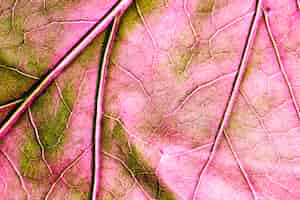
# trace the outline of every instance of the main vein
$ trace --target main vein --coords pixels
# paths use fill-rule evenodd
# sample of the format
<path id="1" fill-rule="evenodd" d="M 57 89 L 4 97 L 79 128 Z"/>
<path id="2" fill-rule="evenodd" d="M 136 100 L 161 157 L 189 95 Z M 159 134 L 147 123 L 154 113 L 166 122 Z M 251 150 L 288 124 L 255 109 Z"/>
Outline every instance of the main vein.
<path id="1" fill-rule="evenodd" d="M 114 8 L 93 27 L 84 37 L 79 40 L 71 50 L 67 52 L 65 56 L 56 64 L 52 71 L 46 75 L 44 79 L 39 83 L 19 106 L 7 119 L 0 127 L 0 138 L 4 137 L 7 133 L 14 125 L 17 121 L 28 108 L 42 93 L 64 70 L 69 64 L 73 62 L 82 51 L 102 32 L 106 29 L 106 28 L 112 21 L 119 12 L 122 12 L 127 9 L 132 2 L 132 0 L 121 0 Z"/>
<path id="2" fill-rule="evenodd" d="M 249 58 L 256 34 L 259 22 L 262 15 L 262 0 L 257 0 L 256 6 L 256 10 L 249 30 L 246 42 L 244 47 L 237 74 L 234 80 L 232 89 L 228 100 L 226 106 L 225 111 L 221 119 L 216 135 L 213 145 L 208 158 L 204 165 L 204 166 L 201 170 L 196 186 L 193 193 L 193 200 L 197 199 L 198 192 L 200 188 L 201 181 L 205 173 L 213 159 L 217 149 L 223 137 L 223 133 L 227 125 L 231 115 L 236 99 L 238 95 L 239 91 L 246 69 Z"/>
<path id="3" fill-rule="evenodd" d="M 99 73 L 97 89 L 96 104 L 96 108 L 94 126 L 94 154 L 93 175 L 92 196 L 92 200 L 97 200 L 99 197 L 100 188 L 101 158 L 101 135 L 103 114 L 104 94 L 107 70 L 110 61 L 110 57 L 114 42 L 115 37 L 118 30 L 121 17 L 121 13 L 116 16 L 113 22 L 104 51 L 100 68 Z"/>

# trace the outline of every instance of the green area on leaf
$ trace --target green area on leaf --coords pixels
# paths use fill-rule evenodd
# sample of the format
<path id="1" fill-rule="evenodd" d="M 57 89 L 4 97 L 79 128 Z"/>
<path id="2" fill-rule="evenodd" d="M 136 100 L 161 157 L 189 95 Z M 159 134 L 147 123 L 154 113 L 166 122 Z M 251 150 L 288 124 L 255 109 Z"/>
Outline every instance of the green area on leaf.
<path id="1" fill-rule="evenodd" d="M 150 15 L 153 10 L 160 7 L 161 5 L 159 4 L 161 4 L 159 0 L 136 0 L 136 2 L 135 1 L 132 4 L 127 10 L 121 20 L 120 25 L 118 36 L 121 39 L 123 39 L 127 37 L 130 33 L 136 24 L 141 23 L 141 19 L 139 15 L 137 10 L 136 3 L 139 6 L 141 13 L 144 17 Z"/>
<path id="2" fill-rule="evenodd" d="M 20 59 L 20 64 L 24 64 L 24 66 L 27 72 L 31 74 L 39 77 L 45 73 L 48 67 L 49 63 L 48 58 L 47 59 L 44 55 L 37 53 L 36 49 L 27 42 L 27 43 L 21 46 L 21 48 L 19 48 L 18 56 Z"/>
<path id="3" fill-rule="evenodd" d="M 62 144 L 64 139 L 64 129 L 65 131 L 67 121 L 70 114 L 65 105 L 61 104 L 60 104 L 57 111 L 54 116 L 51 116 L 51 118 L 49 118 L 47 123 L 43 123 L 40 127 L 41 136 L 41 140 L 46 150 L 51 150 Z"/>
<path id="4" fill-rule="evenodd" d="M 79 62 L 82 67 L 88 67 L 89 62 L 90 62 L 96 58 L 98 58 L 100 55 L 99 51 L 100 52 L 102 44 L 103 44 L 104 33 L 102 33 L 94 40 L 93 41 L 76 59 L 76 62 Z"/>
<path id="5" fill-rule="evenodd" d="M 33 80 L 28 78 L 21 75 L 16 72 L 6 69 L 0 67 L 0 72 L 1 76 L 0 83 L 1 87 L 0 88 L 0 103 L 2 104 L 14 99 L 17 98 L 21 97 L 25 91 L 26 91 L 31 87 L 34 82 Z"/>
<path id="6" fill-rule="evenodd" d="M 74 190 L 71 192 L 70 199 L 75 200 L 88 200 L 89 198 L 89 193 L 87 192 L 83 192 L 75 190 Z"/>
<path id="7" fill-rule="evenodd" d="M 40 180 L 46 177 L 48 177 L 49 173 L 49 172 L 46 166 L 43 162 L 41 158 L 41 150 L 37 142 L 36 142 L 33 130 L 28 133 L 29 134 L 28 139 L 24 144 L 21 150 L 22 154 L 21 153 L 20 164 L 20 170 L 22 175 L 28 178 L 35 180 Z"/>
<path id="8" fill-rule="evenodd" d="M 18 59 L 16 59 L 17 49 L 15 48 L 3 48 L 1 49 L 0 50 L 0 63 L 1 65 L 10 66 L 16 66 L 18 63 Z"/>
<path id="9" fill-rule="evenodd" d="M 211 13 L 212 11 L 216 0 L 202 0 L 199 4 L 198 12 L 205 13 Z"/>
<path id="10" fill-rule="evenodd" d="M 150 14 L 156 7 L 157 9 L 160 4 L 159 0 L 135 0 L 139 7 L 143 13 L 145 15 L 147 15 Z"/>
<path id="11" fill-rule="evenodd" d="M 155 171 L 149 165 L 146 160 L 144 160 L 142 156 L 137 150 L 135 146 L 131 145 L 131 147 L 128 153 L 127 158 L 127 162 L 126 162 L 129 168 L 133 173 L 137 179 L 145 188 L 148 191 L 152 194 L 155 199 L 162 199 L 167 200 L 175 199 L 172 193 L 162 186 L 158 178 L 155 174 Z"/>
<path id="12" fill-rule="evenodd" d="M 112 152 L 117 151 L 115 154 L 118 154 L 117 157 L 120 157 L 132 172 L 136 178 L 148 193 L 156 199 L 160 199 L 169 200 L 175 199 L 174 195 L 163 185 L 160 182 L 158 177 L 156 176 L 155 171 L 143 157 L 141 153 L 139 153 L 135 145 L 131 144 L 128 140 L 127 135 L 126 137 L 126 132 L 122 126 L 119 122 L 115 122 L 114 126 L 111 128 L 108 120 L 106 119 L 104 122 L 103 146 L 103 150 Z M 126 173 L 130 173 L 127 170 Z M 118 148 L 116 149 L 112 148 Z"/>
<path id="13" fill-rule="evenodd" d="M 65 104 L 59 96 L 57 88 L 53 85 L 40 97 L 32 107 L 32 110 L 35 117 L 37 126 L 40 134 L 41 141 L 44 146 L 46 151 L 50 152 L 55 151 L 64 143 L 65 137 L 65 131 L 71 113 L 68 109 L 67 104 L 70 108 L 73 103 L 74 96 L 73 87 L 71 84 L 66 84 L 62 90 L 62 94 L 65 101 Z"/>
<path id="14" fill-rule="evenodd" d="M 4 48 L 12 46 L 16 46 L 22 43 L 23 39 L 23 26 L 25 18 L 24 16 L 20 16 L 16 15 L 12 16 L 12 14 L 9 14 L 9 15 L 1 17 L 0 20 L 0 47 Z"/>
<path id="15" fill-rule="evenodd" d="M 61 148 L 65 140 L 66 140 L 65 129 L 67 126 L 68 120 L 70 116 L 70 113 L 65 104 L 72 105 L 74 97 L 73 88 L 71 84 L 66 84 L 61 92 L 64 97 L 65 103 L 57 96 L 57 88 L 53 85 L 47 89 L 46 93 L 41 96 L 32 107 L 33 120 L 37 127 L 38 133 L 42 144 L 45 150 L 46 158 L 50 158 L 52 156 L 56 157 L 56 154 L 52 154 L 58 152 Z M 49 175 L 49 171 L 47 167 L 43 161 L 41 155 L 41 149 L 36 139 L 33 127 L 30 127 L 29 135 L 24 143 L 22 147 L 21 156 L 21 173 L 25 176 L 32 179 L 40 179 Z M 54 105 L 56 101 L 57 105 Z"/>
<path id="16" fill-rule="evenodd" d="M 58 10 L 62 11 L 60 10 L 66 10 L 66 8 L 70 6 L 71 7 L 73 5 L 78 5 L 78 3 L 82 0 L 52 0 L 50 1 L 46 1 L 46 8 L 45 10 L 43 6 L 41 6 L 42 11 L 46 14 L 50 14 L 50 13 Z"/>

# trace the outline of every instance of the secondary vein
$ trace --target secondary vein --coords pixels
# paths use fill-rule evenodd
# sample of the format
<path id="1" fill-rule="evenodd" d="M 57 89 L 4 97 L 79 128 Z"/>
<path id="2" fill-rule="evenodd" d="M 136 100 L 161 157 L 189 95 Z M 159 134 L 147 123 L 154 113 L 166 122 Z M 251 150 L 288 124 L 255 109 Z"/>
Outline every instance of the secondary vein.
<path id="1" fill-rule="evenodd" d="M 273 48 L 275 53 L 276 59 L 280 68 L 281 73 L 288 88 L 289 94 L 292 100 L 293 104 L 294 107 L 297 114 L 298 119 L 300 119 L 300 113 L 299 106 L 296 99 L 295 93 L 292 87 L 292 85 L 290 81 L 288 76 L 287 71 L 286 71 L 282 61 L 277 43 L 274 37 L 270 26 L 270 22 L 267 11 L 264 9 L 263 8 L 263 13 L 264 19 L 269 37 L 271 41 L 272 45 Z"/>
<path id="2" fill-rule="evenodd" d="M 197 199 L 198 192 L 200 188 L 201 181 L 205 173 L 213 159 L 217 149 L 223 137 L 223 133 L 227 125 L 231 115 L 237 97 L 239 93 L 239 89 L 241 85 L 246 69 L 249 58 L 256 34 L 259 23 L 262 13 L 262 0 L 257 0 L 255 13 L 249 30 L 246 42 L 244 47 L 237 74 L 234 80 L 232 89 L 228 100 L 226 106 L 225 110 L 220 122 L 213 145 L 208 158 L 204 165 L 204 166 L 201 170 L 197 183 L 193 193 L 193 200 Z"/>
<path id="3" fill-rule="evenodd" d="M 96 200 L 99 198 L 100 188 L 101 161 L 101 144 L 102 124 L 104 109 L 103 110 L 104 99 L 104 93 L 107 71 L 107 69 L 110 62 L 110 57 L 112 50 L 117 31 L 118 31 L 120 21 L 122 13 L 121 13 L 115 17 L 112 27 L 110 31 L 108 39 L 105 47 L 99 72 L 97 92 L 96 101 L 96 108 L 94 126 L 94 154 L 93 175 L 92 196 L 92 200 Z"/>

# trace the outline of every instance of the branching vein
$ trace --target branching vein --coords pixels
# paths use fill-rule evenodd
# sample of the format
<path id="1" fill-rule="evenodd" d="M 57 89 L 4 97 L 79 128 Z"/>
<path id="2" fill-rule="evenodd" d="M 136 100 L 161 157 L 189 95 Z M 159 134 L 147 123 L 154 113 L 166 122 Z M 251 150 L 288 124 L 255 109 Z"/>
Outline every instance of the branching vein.
<path id="1" fill-rule="evenodd" d="M 6 152 L 2 150 L 0 150 L 0 153 L 4 156 L 11 166 L 18 177 L 19 180 L 22 187 L 22 188 L 26 194 L 27 200 L 30 200 L 30 194 L 27 188 L 23 178 L 20 172 L 17 167 Z"/>
<path id="2" fill-rule="evenodd" d="M 42 160 L 48 169 L 51 175 L 53 174 L 53 171 L 46 159 L 45 153 L 45 149 L 42 142 L 41 142 L 37 126 L 36 125 L 33 118 L 30 106 L 29 105 L 28 110 L 29 120 L 34 130 L 35 137 L 37 142 L 39 146 L 40 147 Z"/>
<path id="3" fill-rule="evenodd" d="M 114 160 L 118 161 L 128 172 L 134 181 L 135 183 L 139 188 L 148 200 L 152 200 L 152 199 L 149 194 L 145 191 L 143 187 L 139 182 L 135 176 L 132 170 L 127 166 L 125 162 L 116 156 L 113 155 L 107 152 L 103 151 L 102 151 L 104 155 L 107 155 L 105 156 L 109 157 Z"/>
<path id="4" fill-rule="evenodd" d="M 219 145 L 223 137 L 223 133 L 226 127 L 229 120 L 237 97 L 239 92 L 239 89 L 243 79 L 247 64 L 254 41 L 256 34 L 260 18 L 261 18 L 262 6 L 262 0 L 258 0 L 256 6 L 256 10 L 254 15 L 252 23 L 249 30 L 246 42 L 240 62 L 237 74 L 233 83 L 233 87 L 226 106 L 225 111 L 221 119 L 212 148 L 208 159 L 201 170 L 193 195 L 193 200 L 197 199 L 198 192 L 200 188 L 201 182 L 209 166 L 213 159 Z"/>
<path id="5" fill-rule="evenodd" d="M 300 120 L 300 113 L 299 106 L 296 99 L 295 93 L 293 89 L 287 73 L 284 66 L 282 61 L 277 43 L 273 35 L 270 25 L 270 23 L 267 11 L 264 9 L 263 8 L 263 13 L 264 19 L 269 37 L 271 41 L 276 57 L 278 63 L 280 68 L 281 73 L 288 88 L 289 94 L 292 100 L 293 104 L 294 107 L 297 114 L 297 116 Z"/>
<path id="6" fill-rule="evenodd" d="M 49 198 L 49 197 L 57 184 L 58 184 L 65 174 L 78 163 L 85 153 L 87 153 L 90 148 L 91 145 L 90 145 L 80 153 L 70 164 L 66 167 L 65 168 L 60 174 L 51 186 L 48 191 L 46 195 L 45 196 L 45 200 L 48 200 Z"/>
<path id="7" fill-rule="evenodd" d="M 77 57 L 100 33 L 106 29 L 106 28 L 111 22 L 120 12 L 124 12 L 130 5 L 132 2 L 132 0 L 122 0 L 103 18 L 82 38 L 79 41 L 74 47 L 67 52 L 67 53 L 54 67 L 36 87 L 32 91 L 27 97 L 13 113 L 7 119 L 0 127 L 0 139 L 8 133 L 8 132 L 27 109 L 40 95 L 64 70 L 72 61 L 77 58 Z"/>

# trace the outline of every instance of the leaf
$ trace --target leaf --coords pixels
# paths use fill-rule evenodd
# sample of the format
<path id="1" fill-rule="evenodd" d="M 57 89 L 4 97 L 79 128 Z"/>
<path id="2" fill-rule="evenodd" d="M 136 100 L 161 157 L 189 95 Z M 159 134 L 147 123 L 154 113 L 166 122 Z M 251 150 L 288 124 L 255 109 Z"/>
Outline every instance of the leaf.
<path id="1" fill-rule="evenodd" d="M 46 91 L 31 107 L 31 121 L 27 112 L 13 129 L 9 135 L 2 140 L 1 148 L 15 164 L 19 174 L 25 184 L 26 190 L 19 186 L 18 176 L 14 175 L 14 171 L 3 158 L 1 164 L 7 171 L 2 174 L 1 190 L 4 196 L 22 199 L 28 197 L 39 199 L 45 198 L 52 186 L 56 186 L 49 195 L 49 199 L 72 198 L 88 199 L 91 177 L 90 162 L 91 156 L 90 147 L 92 135 L 88 133 L 92 126 L 92 117 L 90 123 L 86 120 L 80 132 L 76 132 L 77 127 L 73 126 L 78 114 L 85 112 L 82 104 L 75 109 L 82 93 L 79 86 L 89 73 L 96 65 L 103 38 L 101 34 L 89 47 Z M 47 1 L 44 8 L 43 2 L 17 1 L 8 3 L 8 7 L 1 17 L 9 25 L 1 30 L 1 54 L 3 58 L 0 63 L 7 68 L 0 69 L 5 73 L 1 78 L 2 84 L 1 103 L 10 102 L 28 95 L 31 91 L 24 93 L 34 84 L 40 81 L 22 75 L 26 73 L 42 79 L 52 65 L 59 60 L 78 39 L 98 21 L 116 3 L 112 1 L 91 1 L 87 2 L 81 1 Z M 74 166 L 59 180 L 59 176 L 81 152 L 88 148 L 88 153 L 83 154 L 79 162 Z M 24 41 L 17 42 L 8 40 L 6 35 L 11 36 L 12 40 L 18 39 L 12 34 L 17 31 L 19 35 L 24 35 Z M 78 176 L 74 177 L 78 169 L 85 171 Z M 21 30 L 16 30 L 15 23 L 20 22 Z M 10 110 L 5 110 L 3 105 L 3 110 L 10 114 Z M 92 10 L 97 10 L 97 14 L 95 14 Z M 21 84 L 21 88 L 14 84 Z M 19 82 L 24 80 L 28 81 L 24 83 Z M 44 150 L 44 158 L 41 154 Z M 89 115 L 93 115 L 92 110 Z M 19 69 L 14 71 L 10 69 Z"/>
<path id="2" fill-rule="evenodd" d="M 110 59 L 105 90 L 101 141 L 100 199 L 184 199 L 188 200 L 243 199 L 300 199 L 298 175 L 299 139 L 299 84 L 300 74 L 297 68 L 300 62 L 298 54 L 299 38 L 299 13 L 296 0 L 257 1 L 171 0 L 136 0 L 123 16 Z M 103 33 L 78 57 L 32 105 L 19 121 L 1 141 L 1 157 L 0 190 L 5 196 L 23 199 L 29 196 L 33 199 L 90 199 L 93 181 L 92 142 L 100 142 L 93 140 L 93 133 L 100 52 L 106 45 Z M 86 31 L 114 5 L 113 1 L 49 1 L 44 2 L 8 1 L 1 2 L 0 49 L 1 75 L 0 102 L 6 105 L 0 107 L 2 121 L 12 112 L 19 99 L 29 94 L 31 87 L 39 81 L 28 77 L 33 76 L 41 79 L 47 72 Z M 22 31 L 26 33 L 23 42 Z M 241 83 L 237 78 L 240 73 Z M 19 71 L 10 69 L 17 67 Z"/>

